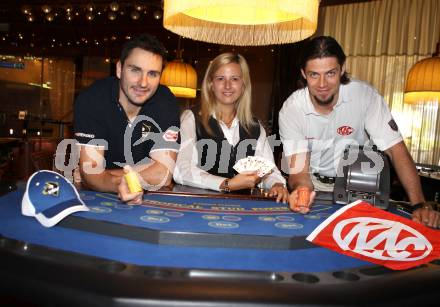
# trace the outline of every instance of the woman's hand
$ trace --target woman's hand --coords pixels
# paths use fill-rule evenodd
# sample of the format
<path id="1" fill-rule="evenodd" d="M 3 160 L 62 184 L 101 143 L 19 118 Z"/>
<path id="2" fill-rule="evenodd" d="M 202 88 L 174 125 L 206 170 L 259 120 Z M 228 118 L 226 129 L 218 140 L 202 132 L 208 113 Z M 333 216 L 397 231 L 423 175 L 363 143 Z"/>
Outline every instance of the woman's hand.
<path id="1" fill-rule="evenodd" d="M 254 172 L 244 173 L 238 174 L 229 180 L 229 187 L 231 191 L 239 190 L 244 189 L 253 188 L 261 181 L 261 177 L 258 176 L 256 171 Z"/>
<path id="2" fill-rule="evenodd" d="M 289 193 L 285 185 L 281 183 L 275 183 L 273 185 L 269 191 L 269 196 L 272 197 L 276 197 L 276 202 L 280 202 L 281 201 L 285 203 L 287 203 L 287 202 L 289 198 Z"/>

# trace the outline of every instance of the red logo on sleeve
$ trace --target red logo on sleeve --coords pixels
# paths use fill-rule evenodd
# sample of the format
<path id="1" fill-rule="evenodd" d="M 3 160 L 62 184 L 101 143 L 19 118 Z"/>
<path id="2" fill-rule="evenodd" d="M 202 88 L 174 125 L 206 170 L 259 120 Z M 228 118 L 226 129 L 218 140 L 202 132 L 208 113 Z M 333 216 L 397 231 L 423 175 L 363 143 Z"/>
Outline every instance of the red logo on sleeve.
<path id="1" fill-rule="evenodd" d="M 168 129 L 163 135 L 163 139 L 166 141 L 173 142 L 177 141 L 178 137 L 178 132 L 170 129 Z"/>
<path id="2" fill-rule="evenodd" d="M 338 134 L 344 136 L 352 134 L 354 130 L 352 127 L 348 126 L 342 126 L 338 128 L 337 131 Z"/>

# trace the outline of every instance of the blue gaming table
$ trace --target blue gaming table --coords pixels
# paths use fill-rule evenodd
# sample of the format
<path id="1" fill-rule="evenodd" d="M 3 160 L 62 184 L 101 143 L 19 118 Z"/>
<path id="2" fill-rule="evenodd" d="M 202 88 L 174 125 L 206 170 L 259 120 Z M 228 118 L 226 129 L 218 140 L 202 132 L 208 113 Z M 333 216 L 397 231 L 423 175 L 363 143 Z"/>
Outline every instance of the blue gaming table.
<path id="1" fill-rule="evenodd" d="M 35 219 L 20 215 L 20 207 L 23 191 L 19 189 L 0 198 L 0 292 L 3 297 L 22 297 L 24 301 L 76 306 L 176 306 L 187 303 L 189 307 L 197 304 L 210 306 L 249 305 L 349 305 L 385 303 L 424 302 L 438 299 L 440 295 L 436 288 L 440 279 L 440 262 L 436 261 L 409 271 L 396 272 L 316 246 L 305 240 L 306 236 L 339 207 L 331 202 L 327 196 L 317 200 L 310 214 L 302 215 L 291 212 L 286 205 L 261 196 L 226 195 L 222 194 L 190 194 L 179 192 L 162 192 L 145 195 L 143 205 L 131 206 L 121 203 L 114 194 L 81 191 L 81 197 L 92 210 L 73 214 L 52 228 L 44 228 Z"/>

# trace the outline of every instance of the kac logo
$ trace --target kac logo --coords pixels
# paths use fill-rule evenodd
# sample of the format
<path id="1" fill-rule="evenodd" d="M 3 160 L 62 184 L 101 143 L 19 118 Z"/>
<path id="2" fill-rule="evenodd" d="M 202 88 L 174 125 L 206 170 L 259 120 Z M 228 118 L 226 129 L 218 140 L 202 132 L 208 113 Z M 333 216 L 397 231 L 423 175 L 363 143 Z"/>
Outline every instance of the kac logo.
<path id="1" fill-rule="evenodd" d="M 430 242 L 418 231 L 400 222 L 383 219 L 368 217 L 357 217 L 343 220 L 334 227 L 333 234 L 333 238 L 340 248 L 344 250 L 349 250 L 355 253 L 372 258 L 382 260 L 405 261 L 413 261 L 425 258 L 430 254 L 433 248 Z"/>
<path id="2" fill-rule="evenodd" d="M 354 130 L 352 127 L 348 126 L 342 126 L 338 128 L 337 131 L 338 134 L 344 136 L 352 134 Z"/>

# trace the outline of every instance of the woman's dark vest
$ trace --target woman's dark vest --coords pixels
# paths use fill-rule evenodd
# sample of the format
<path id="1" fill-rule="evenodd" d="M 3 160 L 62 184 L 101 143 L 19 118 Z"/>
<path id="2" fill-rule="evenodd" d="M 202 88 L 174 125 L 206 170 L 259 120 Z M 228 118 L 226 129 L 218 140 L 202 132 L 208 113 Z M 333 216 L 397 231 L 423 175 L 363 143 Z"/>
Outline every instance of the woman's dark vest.
<path id="1" fill-rule="evenodd" d="M 211 174 L 228 178 L 233 177 L 238 173 L 232 168 L 238 160 L 247 156 L 254 156 L 257 142 L 260 135 L 260 125 L 253 125 L 249 133 L 239 124 L 239 142 L 234 146 L 228 143 L 217 120 L 211 116 L 208 123 L 214 135 L 208 134 L 201 121 L 198 108 L 192 109 L 195 119 L 197 142 L 198 158 L 199 156 L 198 166 Z M 215 157 L 215 163 L 212 162 Z"/>

